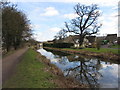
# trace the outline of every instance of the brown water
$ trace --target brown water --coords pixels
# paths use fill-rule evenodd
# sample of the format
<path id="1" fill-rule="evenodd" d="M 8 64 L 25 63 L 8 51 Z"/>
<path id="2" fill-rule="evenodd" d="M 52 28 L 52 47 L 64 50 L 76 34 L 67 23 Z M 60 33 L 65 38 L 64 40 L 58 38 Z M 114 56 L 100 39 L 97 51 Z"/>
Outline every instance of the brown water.
<path id="1" fill-rule="evenodd" d="M 56 65 L 57 67 L 61 69 L 65 77 L 72 77 L 81 83 L 86 84 L 87 84 L 91 87 L 104 88 L 118 88 L 119 84 L 118 86 L 118 79 L 119 77 L 120 78 L 119 76 L 118 78 L 118 65 L 119 66 L 116 62 L 112 62 L 109 60 L 103 60 L 95 58 L 90 58 L 83 56 L 75 54 L 73 55 L 61 52 L 57 52 L 43 49 L 36 50 L 42 54 L 42 55 L 46 56 L 46 58 L 50 59 L 50 61 L 51 63 Z"/>

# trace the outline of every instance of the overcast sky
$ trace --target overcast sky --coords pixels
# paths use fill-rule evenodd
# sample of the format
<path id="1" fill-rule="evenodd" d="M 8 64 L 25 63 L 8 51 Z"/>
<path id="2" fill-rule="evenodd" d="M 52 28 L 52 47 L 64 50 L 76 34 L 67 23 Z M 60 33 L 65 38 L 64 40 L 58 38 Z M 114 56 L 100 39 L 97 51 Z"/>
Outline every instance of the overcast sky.
<path id="1" fill-rule="evenodd" d="M 113 34 L 118 33 L 118 19 L 117 15 L 118 11 L 118 1 L 120 0 L 43 0 L 45 1 L 39 0 L 34 0 L 34 3 L 33 0 L 19 0 L 19 2 L 16 1 L 18 0 L 11 0 L 9 1 L 14 2 L 18 5 L 18 9 L 23 11 L 28 17 L 28 18 L 31 22 L 31 24 L 34 34 L 35 39 L 39 41 L 43 41 L 52 40 L 58 31 L 62 28 L 64 28 L 64 23 L 65 21 L 69 22 L 71 18 L 72 19 L 76 17 L 73 7 L 78 3 L 78 2 L 82 4 L 88 5 L 93 4 L 98 4 L 99 7 L 101 12 L 101 16 L 99 18 L 99 22 L 101 22 L 103 24 L 101 28 L 100 29 L 99 35 Z"/>

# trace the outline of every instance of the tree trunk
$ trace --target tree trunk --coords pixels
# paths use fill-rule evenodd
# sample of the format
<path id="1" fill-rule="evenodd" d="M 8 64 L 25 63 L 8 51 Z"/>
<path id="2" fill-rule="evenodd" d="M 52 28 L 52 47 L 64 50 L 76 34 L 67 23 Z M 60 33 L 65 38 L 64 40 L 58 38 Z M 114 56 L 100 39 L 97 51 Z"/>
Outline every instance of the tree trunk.
<path id="1" fill-rule="evenodd" d="M 8 52 L 10 48 L 9 47 L 5 48 L 7 49 L 7 53 Z"/>
<path id="2" fill-rule="evenodd" d="M 17 48 L 17 46 L 14 46 L 15 51 Z"/>
<path id="3" fill-rule="evenodd" d="M 84 36 L 80 35 L 79 38 L 79 42 L 80 46 L 83 44 Z"/>

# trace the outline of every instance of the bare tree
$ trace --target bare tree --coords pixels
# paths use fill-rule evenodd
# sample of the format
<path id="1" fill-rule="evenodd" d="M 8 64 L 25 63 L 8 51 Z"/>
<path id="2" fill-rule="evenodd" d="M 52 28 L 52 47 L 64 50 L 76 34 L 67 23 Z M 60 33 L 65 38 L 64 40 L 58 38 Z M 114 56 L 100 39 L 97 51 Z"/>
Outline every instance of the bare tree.
<path id="1" fill-rule="evenodd" d="M 71 32 L 79 35 L 79 44 L 82 45 L 83 41 L 85 36 L 88 35 L 96 34 L 99 30 L 100 26 L 101 28 L 101 23 L 99 26 L 97 20 L 100 15 L 99 9 L 97 5 L 95 4 L 90 5 L 92 6 L 88 6 L 82 5 L 78 3 L 74 8 L 75 12 L 76 13 L 78 17 L 77 16 L 74 20 L 73 18 L 70 23 L 65 22 L 65 25 L 66 29 L 64 29 L 66 33 L 69 32 Z"/>
<path id="2" fill-rule="evenodd" d="M 67 36 L 65 31 L 64 30 L 64 29 L 60 30 L 54 37 L 55 39 L 59 39 L 59 40 L 63 39 Z"/>
<path id="3" fill-rule="evenodd" d="M 26 15 L 21 11 L 17 9 L 17 5 L 7 2 L 0 2 L 0 6 L 1 4 L 0 8 L 2 11 L 2 37 L 3 47 L 8 51 L 9 51 L 11 47 L 15 47 L 13 48 L 16 49 L 20 47 L 24 41 L 32 35 L 32 31 L 30 27 L 30 21 L 28 20 Z"/>

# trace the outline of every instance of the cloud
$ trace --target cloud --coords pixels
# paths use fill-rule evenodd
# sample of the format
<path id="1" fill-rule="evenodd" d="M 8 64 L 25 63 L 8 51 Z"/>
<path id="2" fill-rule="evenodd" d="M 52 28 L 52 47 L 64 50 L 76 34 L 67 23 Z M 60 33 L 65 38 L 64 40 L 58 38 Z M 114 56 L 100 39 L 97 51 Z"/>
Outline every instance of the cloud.
<path id="1" fill-rule="evenodd" d="M 72 2 L 79 2 L 79 3 L 88 5 L 93 4 L 97 4 L 101 6 L 116 6 L 117 5 L 119 0 L 58 0 L 58 2 L 67 2 L 65 3 Z M 56 0 L 51 0 L 54 1 Z"/>
<path id="2" fill-rule="evenodd" d="M 20 2 L 63 2 L 67 3 L 71 2 L 69 3 L 78 2 L 84 4 L 91 4 L 95 3 L 101 6 L 116 6 L 118 4 L 119 0 L 33 0 L 35 1 L 31 0 L 20 0 Z M 10 0 L 8 1 L 15 2 L 19 2 L 19 0 Z"/>
<path id="3" fill-rule="evenodd" d="M 59 12 L 53 7 L 48 7 L 43 11 L 46 11 L 42 14 L 40 15 L 44 16 L 54 16 L 59 15 Z"/>
<path id="4" fill-rule="evenodd" d="M 35 30 L 39 30 L 41 26 L 38 24 L 31 24 L 30 27 Z"/>
<path id="5" fill-rule="evenodd" d="M 32 36 L 36 39 L 34 40 L 41 41 L 53 40 L 54 36 L 53 33 L 49 32 L 38 32 Z"/>
<path id="6" fill-rule="evenodd" d="M 61 29 L 62 28 L 54 27 L 52 28 L 50 28 L 49 31 L 55 32 L 59 32 Z"/>
<path id="7" fill-rule="evenodd" d="M 68 14 L 64 14 L 63 16 L 64 18 L 73 19 L 77 17 L 78 17 L 78 15 L 74 13 L 70 13 Z"/>
<path id="8" fill-rule="evenodd" d="M 105 34 L 103 35 L 107 34 L 111 34 L 118 33 L 118 20 L 117 13 L 115 12 L 110 13 L 112 14 L 105 14 L 98 19 L 100 23 L 101 21 L 102 25 L 102 26 L 100 30 L 100 35 L 101 35 Z"/>
<path id="9" fill-rule="evenodd" d="M 49 39 L 43 34 L 45 33 L 42 32 L 36 32 L 35 34 L 34 32 L 33 38 L 38 41 L 45 41 Z"/>
<path id="10" fill-rule="evenodd" d="M 51 7 L 43 8 L 47 5 L 50 5 L 50 3 L 49 4 L 41 3 L 46 5 L 44 5 L 38 4 L 42 2 L 47 2 L 48 0 L 41 1 L 41 0 L 36 3 L 37 4 L 39 5 L 33 5 L 32 8 L 28 6 L 31 10 L 30 12 L 28 9 L 27 13 L 28 11 L 28 17 L 31 19 L 32 23 L 35 23 L 35 25 L 33 25 L 35 32 L 39 32 L 37 30 L 41 29 L 41 33 L 37 33 L 38 35 L 36 36 L 37 40 L 47 40 L 52 38 L 54 34 L 58 32 L 60 29 L 56 27 L 59 26 L 57 27 L 61 27 L 65 26 L 60 24 L 60 23 L 65 21 L 67 19 L 65 18 L 72 19 L 76 17 L 78 16 L 70 11 L 74 9 L 69 10 L 68 11 L 65 7 L 66 6 L 67 8 L 67 5 L 69 2 L 80 2 L 81 4 L 85 4 L 88 5 L 93 3 L 96 4 L 100 5 L 100 9 L 102 10 L 102 8 L 104 12 L 101 12 L 104 14 L 100 17 L 100 21 L 98 18 L 99 21 L 103 23 L 103 25 L 101 29 L 100 27 L 101 32 L 100 30 L 101 35 L 105 34 L 106 33 L 113 33 L 117 32 L 117 26 L 118 28 L 117 23 L 116 12 L 113 12 L 115 10 L 116 10 L 118 5 L 116 4 L 118 4 L 117 0 L 111 0 L 107 1 L 103 0 L 56 0 L 58 1 L 51 0 L 48 2 L 54 2 L 52 3 L 51 3 Z M 55 19 L 54 16 L 53 18 L 45 17 L 41 17 L 41 15 L 44 16 L 53 16 L 58 15 L 61 16 L 59 14 L 63 15 L 59 18 L 59 17 Z M 24 0 L 23 3 L 24 1 L 26 2 L 33 1 L 31 2 L 36 2 L 36 0 L 32 1 L 33 0 Z M 58 5 L 60 4 L 55 2 L 57 2 L 62 2 L 61 6 Z M 58 6 L 57 11 L 56 8 L 53 6 L 56 6 L 57 4 Z M 71 4 L 71 6 L 72 8 L 75 3 Z M 60 14 L 58 10 L 62 11 L 61 12 Z M 30 6 L 32 5 L 30 2 Z M 111 11 L 112 12 L 108 13 L 110 12 L 108 11 Z M 106 7 L 107 5 L 109 7 Z M 31 9 L 33 8 L 34 10 Z M 63 10 L 61 9 L 64 8 Z M 50 23 L 47 22 L 49 21 Z M 52 24 L 57 24 L 55 25 Z M 21 2 L 23 1 L 19 1 Z M 65 3 L 63 2 L 67 2 Z M 66 5 L 64 6 L 64 4 Z M 104 5 L 105 7 L 103 7 Z M 63 4 L 63 7 L 62 5 Z M 57 20 L 59 21 L 56 21 Z"/>
<path id="11" fill-rule="evenodd" d="M 38 28 L 39 30 L 41 26 L 39 24 L 35 24 L 34 27 L 34 29 L 38 30 Z"/>
<path id="12" fill-rule="evenodd" d="M 42 36 L 42 33 L 40 32 L 36 33 L 38 34 L 34 33 L 33 36 L 33 38 L 38 41 L 40 41 Z"/>
<path id="13" fill-rule="evenodd" d="M 52 27 L 54 28 L 50 28 L 44 31 L 39 32 L 35 32 L 33 36 L 35 39 L 35 40 L 40 41 L 42 41 L 53 40 L 55 35 L 57 35 L 55 34 L 61 30 L 61 29 L 57 27 Z"/>

